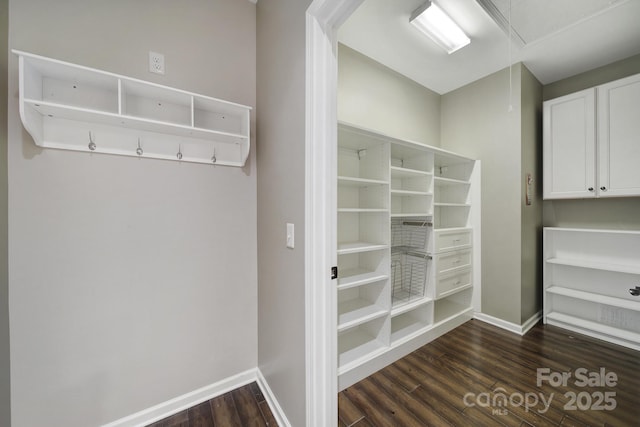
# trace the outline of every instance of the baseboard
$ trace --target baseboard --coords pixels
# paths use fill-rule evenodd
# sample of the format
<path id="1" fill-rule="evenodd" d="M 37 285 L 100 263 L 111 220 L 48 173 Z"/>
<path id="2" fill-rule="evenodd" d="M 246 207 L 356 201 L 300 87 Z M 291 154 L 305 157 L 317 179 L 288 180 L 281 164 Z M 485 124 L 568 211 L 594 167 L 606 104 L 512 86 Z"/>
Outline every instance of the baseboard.
<path id="1" fill-rule="evenodd" d="M 493 325 L 522 336 L 528 332 L 533 326 L 535 326 L 542 317 L 542 311 L 539 311 L 521 325 L 503 320 L 483 313 L 475 313 L 474 318 L 489 324 Z"/>
<path id="2" fill-rule="evenodd" d="M 169 400 L 152 407 L 133 414 L 102 426 L 105 427 L 132 427 L 145 426 L 203 402 L 255 381 L 259 381 L 260 388 L 267 397 L 265 389 L 270 392 L 265 380 L 256 368 L 254 368 L 237 374 L 212 384 Z M 272 394 L 267 401 L 276 417 L 274 409 L 275 405 L 280 408 Z"/>
<path id="3" fill-rule="evenodd" d="M 259 368 L 257 368 L 256 371 L 257 380 L 256 378 L 257 383 L 261 390 L 269 406 L 273 415 L 277 422 L 279 427 L 291 427 L 291 423 L 290 423 L 275 396 L 268 383 Z"/>

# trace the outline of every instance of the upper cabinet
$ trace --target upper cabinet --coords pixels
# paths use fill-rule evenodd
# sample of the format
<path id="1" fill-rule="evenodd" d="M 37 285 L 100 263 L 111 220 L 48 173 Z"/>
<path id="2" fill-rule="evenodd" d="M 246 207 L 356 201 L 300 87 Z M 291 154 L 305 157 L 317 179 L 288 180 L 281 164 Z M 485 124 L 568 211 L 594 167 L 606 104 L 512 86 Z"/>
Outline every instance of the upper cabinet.
<path id="1" fill-rule="evenodd" d="M 544 169 L 543 193 L 544 199 L 559 199 L 634 196 L 640 195 L 640 170 L 637 166 L 640 156 L 640 74 L 551 100 L 545 102 L 543 107 Z"/>
<path id="2" fill-rule="evenodd" d="M 70 150 L 242 167 L 245 163 L 250 149 L 250 107 L 56 60 L 14 50 L 19 58 L 19 107 L 23 125 L 38 146 Z"/>

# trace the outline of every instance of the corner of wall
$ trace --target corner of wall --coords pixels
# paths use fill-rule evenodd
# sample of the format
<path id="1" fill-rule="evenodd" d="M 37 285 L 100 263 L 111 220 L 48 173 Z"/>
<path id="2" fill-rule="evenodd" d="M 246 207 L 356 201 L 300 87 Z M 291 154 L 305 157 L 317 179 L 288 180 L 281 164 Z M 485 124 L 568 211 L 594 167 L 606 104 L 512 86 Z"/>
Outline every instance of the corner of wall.
<path id="1" fill-rule="evenodd" d="M 9 328 L 8 291 L 8 158 L 7 154 L 8 140 L 7 119 L 8 97 L 8 57 L 9 53 L 8 44 L 8 0 L 0 0 L 0 425 L 11 426 L 10 375 L 10 351 Z"/>

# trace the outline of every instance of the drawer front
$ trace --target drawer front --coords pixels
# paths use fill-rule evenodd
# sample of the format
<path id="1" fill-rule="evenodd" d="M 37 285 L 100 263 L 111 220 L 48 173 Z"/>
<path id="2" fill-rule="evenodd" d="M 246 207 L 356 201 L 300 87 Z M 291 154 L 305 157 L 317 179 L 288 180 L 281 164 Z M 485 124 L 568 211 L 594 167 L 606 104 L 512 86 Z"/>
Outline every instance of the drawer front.
<path id="1" fill-rule="evenodd" d="M 458 248 L 471 246 L 471 230 L 461 230 L 459 231 L 445 231 L 443 232 L 435 231 L 434 236 L 434 240 L 435 252 L 439 252 Z"/>
<path id="2" fill-rule="evenodd" d="M 471 269 L 469 269 L 452 273 L 444 274 L 438 276 L 436 281 L 435 292 L 435 298 L 441 298 L 449 295 L 472 284 L 471 277 Z"/>
<path id="3" fill-rule="evenodd" d="M 472 259 L 471 254 L 471 249 L 464 249 L 436 254 L 435 259 L 435 263 L 436 273 L 439 274 L 456 269 L 460 269 L 471 266 Z"/>

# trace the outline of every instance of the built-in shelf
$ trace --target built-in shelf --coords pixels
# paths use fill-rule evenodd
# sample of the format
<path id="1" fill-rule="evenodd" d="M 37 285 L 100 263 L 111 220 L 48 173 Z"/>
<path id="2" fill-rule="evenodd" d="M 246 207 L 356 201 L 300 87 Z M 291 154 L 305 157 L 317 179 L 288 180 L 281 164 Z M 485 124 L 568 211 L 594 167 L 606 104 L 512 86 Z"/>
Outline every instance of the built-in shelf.
<path id="1" fill-rule="evenodd" d="M 338 268 L 337 295 L 338 327 L 338 382 L 339 391 L 380 369 L 397 357 L 412 351 L 419 342 L 434 338 L 471 318 L 472 272 L 470 256 L 472 244 L 472 194 L 476 191 L 478 174 L 472 175 L 477 162 L 451 152 L 410 141 L 402 140 L 349 124 L 338 123 L 337 176 L 337 260 Z"/>
<path id="2" fill-rule="evenodd" d="M 338 330 L 339 332 L 381 317 L 385 316 L 388 311 L 386 308 L 378 306 L 365 299 L 360 298 L 356 299 L 353 299 L 340 303 L 338 307 Z"/>
<path id="3" fill-rule="evenodd" d="M 569 288 L 557 286 L 552 286 L 546 289 L 546 291 L 551 294 L 560 295 L 573 298 L 612 306 L 635 311 L 640 311 L 640 298 L 636 301 L 628 300 L 590 292 L 587 292 Z"/>
<path id="4" fill-rule="evenodd" d="M 344 176 L 338 176 L 338 184 L 345 186 L 364 187 L 374 185 L 388 185 L 387 181 L 378 180 Z"/>
<path id="5" fill-rule="evenodd" d="M 607 262 L 601 262 L 584 259 L 556 258 L 550 258 L 545 261 L 549 264 L 567 266 L 591 269 L 633 274 L 640 274 L 640 265 L 626 265 Z"/>
<path id="6" fill-rule="evenodd" d="M 558 312 L 550 312 L 545 315 L 546 319 L 546 323 L 552 324 L 557 326 L 566 327 L 590 335 L 595 335 L 604 339 L 610 339 L 611 337 L 622 340 L 621 344 L 625 344 L 630 347 L 640 350 L 640 333 L 638 333 L 604 324 L 600 322 L 595 322 L 587 319 Z"/>
<path id="7" fill-rule="evenodd" d="M 429 177 L 433 176 L 433 173 L 425 171 L 407 168 L 402 167 L 390 166 L 390 170 L 392 177 L 403 178 L 425 177 Z"/>
<path id="8" fill-rule="evenodd" d="M 544 310 L 543 321 L 548 323 L 636 349 L 640 349 L 640 298 L 629 292 L 640 285 L 640 230 L 611 230 L 545 227 L 543 231 L 544 249 L 543 260 L 544 285 L 543 304 Z"/>
<path id="9" fill-rule="evenodd" d="M 14 50 L 19 59 L 19 108 L 23 125 L 38 146 L 91 153 L 109 154 L 240 167 L 244 166 L 250 150 L 250 107 L 214 98 L 32 54 Z"/>
<path id="10" fill-rule="evenodd" d="M 462 185 L 467 186 L 471 185 L 469 181 L 450 178 L 440 177 L 441 176 L 436 176 L 435 178 L 434 176 L 434 181 L 435 185 L 440 187 L 453 186 L 457 186 Z"/>
<path id="11" fill-rule="evenodd" d="M 388 279 L 388 275 L 373 271 L 368 271 L 360 268 L 356 268 L 339 272 L 338 285 L 338 290 L 351 288 L 381 281 Z"/>
<path id="12" fill-rule="evenodd" d="M 353 253 L 372 251 L 383 249 L 390 247 L 386 244 L 379 244 L 368 242 L 348 242 L 346 243 L 342 243 L 338 245 L 338 255 Z"/>
<path id="13" fill-rule="evenodd" d="M 472 204 L 466 203 L 452 203 L 440 202 L 436 202 L 435 201 L 434 206 L 439 207 L 470 207 L 471 205 Z"/>

